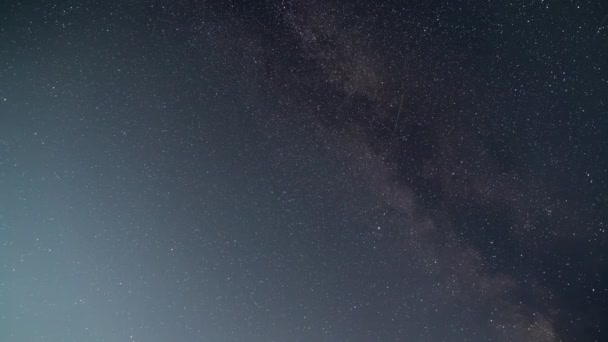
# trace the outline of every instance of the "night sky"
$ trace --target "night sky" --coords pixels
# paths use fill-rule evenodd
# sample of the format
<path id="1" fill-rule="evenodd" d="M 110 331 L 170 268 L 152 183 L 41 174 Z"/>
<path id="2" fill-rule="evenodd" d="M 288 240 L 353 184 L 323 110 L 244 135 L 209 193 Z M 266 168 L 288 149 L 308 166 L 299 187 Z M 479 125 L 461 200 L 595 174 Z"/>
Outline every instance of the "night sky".
<path id="1" fill-rule="evenodd" d="M 5 0 L 0 3 L 0 342 L 67 341 L 148 342 L 231 341 L 608 341 L 608 191 L 608 1 L 521 1 L 345 1 L 325 0 L 197 1 L 191 0 L 27 1 Z"/>

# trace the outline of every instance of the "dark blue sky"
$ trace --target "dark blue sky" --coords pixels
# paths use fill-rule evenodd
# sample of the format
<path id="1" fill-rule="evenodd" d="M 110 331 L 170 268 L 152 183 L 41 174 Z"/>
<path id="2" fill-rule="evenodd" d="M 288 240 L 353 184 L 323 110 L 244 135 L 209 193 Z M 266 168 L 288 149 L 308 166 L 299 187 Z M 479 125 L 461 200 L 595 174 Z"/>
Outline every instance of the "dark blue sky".
<path id="1" fill-rule="evenodd" d="M 479 2 L 315 1 L 165 1 L 3 2 L 0 10 L 0 341 L 600 341 L 608 339 L 603 321 L 608 305 L 606 230 L 608 223 L 608 6 L 600 1 Z"/>

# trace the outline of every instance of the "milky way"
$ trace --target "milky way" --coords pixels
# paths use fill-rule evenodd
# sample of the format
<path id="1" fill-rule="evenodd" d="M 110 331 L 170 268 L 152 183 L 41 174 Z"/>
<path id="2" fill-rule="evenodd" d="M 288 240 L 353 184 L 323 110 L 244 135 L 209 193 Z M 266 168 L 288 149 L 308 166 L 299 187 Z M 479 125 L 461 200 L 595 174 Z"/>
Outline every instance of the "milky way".
<path id="1" fill-rule="evenodd" d="M 0 283 L 0 341 L 602 341 L 608 339 L 603 317 L 608 316 L 608 265 L 606 261 L 608 209 L 608 5 L 601 2 L 359 1 L 186 1 L 10 2 L 0 5 Z"/>

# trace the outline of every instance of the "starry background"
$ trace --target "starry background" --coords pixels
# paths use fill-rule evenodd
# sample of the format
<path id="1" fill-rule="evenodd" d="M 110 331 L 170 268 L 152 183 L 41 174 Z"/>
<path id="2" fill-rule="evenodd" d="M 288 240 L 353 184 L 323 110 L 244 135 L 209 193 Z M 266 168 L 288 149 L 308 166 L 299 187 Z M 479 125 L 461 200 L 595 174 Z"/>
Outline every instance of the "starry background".
<path id="1" fill-rule="evenodd" d="M 608 3 L 601 1 L 241 1 L 2 1 L 0 14 L 0 341 L 607 341 L 608 279 L 607 246 L 608 188 Z"/>

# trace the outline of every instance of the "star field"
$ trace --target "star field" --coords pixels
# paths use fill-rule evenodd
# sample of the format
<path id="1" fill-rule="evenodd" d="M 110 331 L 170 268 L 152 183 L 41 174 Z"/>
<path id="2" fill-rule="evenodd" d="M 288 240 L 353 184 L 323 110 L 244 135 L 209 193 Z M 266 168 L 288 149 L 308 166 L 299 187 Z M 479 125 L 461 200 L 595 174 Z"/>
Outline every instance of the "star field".
<path id="1" fill-rule="evenodd" d="M 600 1 L 274 1 L 8 1 L 0 4 L 0 341 L 607 341 L 608 275 L 607 250 L 608 196 L 608 4 Z"/>

